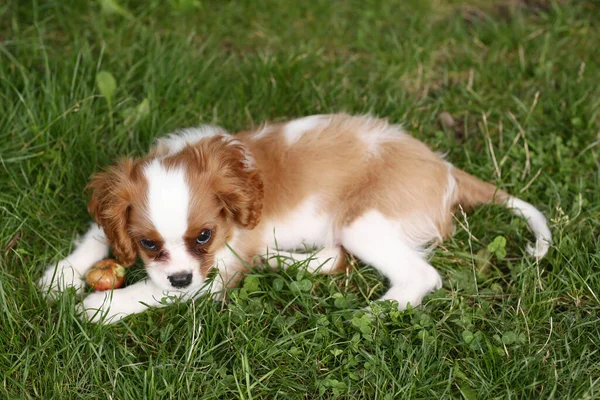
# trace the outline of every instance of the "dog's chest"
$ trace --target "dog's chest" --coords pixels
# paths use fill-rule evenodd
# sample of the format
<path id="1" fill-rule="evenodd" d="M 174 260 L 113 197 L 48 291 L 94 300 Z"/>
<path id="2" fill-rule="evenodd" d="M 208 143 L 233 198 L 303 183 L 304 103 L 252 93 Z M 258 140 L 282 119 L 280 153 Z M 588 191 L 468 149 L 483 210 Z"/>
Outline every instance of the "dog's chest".
<path id="1" fill-rule="evenodd" d="M 333 233 L 331 217 L 328 213 L 324 212 L 317 197 L 309 197 L 297 207 L 284 215 L 277 218 L 273 218 L 267 221 L 264 233 L 267 246 L 284 250 L 301 250 L 313 248 L 322 248 L 333 244 Z"/>

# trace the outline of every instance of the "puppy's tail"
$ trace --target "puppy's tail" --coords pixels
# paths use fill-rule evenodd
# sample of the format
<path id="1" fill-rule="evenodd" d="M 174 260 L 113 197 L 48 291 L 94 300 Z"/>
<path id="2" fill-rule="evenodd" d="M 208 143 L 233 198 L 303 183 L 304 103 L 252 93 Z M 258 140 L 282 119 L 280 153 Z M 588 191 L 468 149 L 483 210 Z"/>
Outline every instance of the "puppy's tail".
<path id="1" fill-rule="evenodd" d="M 497 188 L 491 184 L 483 181 L 463 171 L 456 168 L 452 168 L 452 173 L 457 182 L 458 188 L 458 203 L 463 207 L 469 209 L 482 204 L 504 204 L 516 215 L 526 219 L 528 226 L 535 236 L 535 244 L 528 244 L 527 249 L 528 253 L 538 258 L 543 257 L 547 252 L 552 242 L 552 237 L 546 219 L 542 213 L 532 205 L 511 195 Z"/>

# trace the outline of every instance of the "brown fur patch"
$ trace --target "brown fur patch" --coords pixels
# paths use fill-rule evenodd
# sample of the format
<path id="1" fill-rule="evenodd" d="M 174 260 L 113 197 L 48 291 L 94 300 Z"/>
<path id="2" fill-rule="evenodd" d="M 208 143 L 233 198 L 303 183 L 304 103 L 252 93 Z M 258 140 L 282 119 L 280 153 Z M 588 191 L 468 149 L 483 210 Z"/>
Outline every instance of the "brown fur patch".
<path id="1" fill-rule="evenodd" d="M 137 254 L 137 247 L 129 231 L 131 219 L 136 219 L 131 214 L 132 207 L 142 210 L 145 206 L 145 195 L 146 181 L 140 170 L 141 160 L 124 159 L 100 173 L 93 175 L 85 190 L 91 190 L 91 198 L 88 204 L 88 210 L 95 220 L 103 229 L 112 247 L 115 256 L 125 267 L 134 264 Z"/>
<path id="2" fill-rule="evenodd" d="M 389 126 L 386 120 L 337 114 L 330 117 L 324 128 L 307 131 L 291 147 L 286 144 L 283 132 L 285 124 L 271 125 L 269 133 L 255 140 L 253 132 L 244 132 L 235 136 L 251 150 L 264 177 L 265 196 L 263 213 L 266 218 L 275 218 L 292 210 L 311 194 L 319 193 L 323 200 L 325 213 L 335 213 L 338 228 L 348 224 L 369 209 L 375 208 L 391 218 L 400 219 L 417 214 L 429 216 L 443 237 L 451 228 L 452 215 L 443 206 L 449 179 L 449 167 L 444 160 L 419 141 Z M 375 138 L 376 150 L 369 152 L 365 143 L 371 140 L 367 135 L 381 135 L 380 139 Z"/>

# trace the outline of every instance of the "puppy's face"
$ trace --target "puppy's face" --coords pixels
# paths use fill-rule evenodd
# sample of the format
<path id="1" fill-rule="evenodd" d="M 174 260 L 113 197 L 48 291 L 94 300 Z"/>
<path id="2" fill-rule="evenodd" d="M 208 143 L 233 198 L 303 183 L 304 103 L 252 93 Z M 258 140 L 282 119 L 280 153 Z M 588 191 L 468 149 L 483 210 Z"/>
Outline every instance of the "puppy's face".
<path id="1" fill-rule="evenodd" d="M 220 252 L 226 251 L 226 244 L 237 228 L 253 229 L 259 221 L 262 208 L 262 181 L 258 172 L 249 161 L 250 157 L 243 145 L 227 136 L 219 135 L 205 138 L 172 154 L 166 149 L 148 158 L 135 160 L 127 159 L 101 173 L 94 176 L 89 186 L 92 192 L 92 197 L 88 207 L 92 215 L 103 228 L 117 258 L 126 265 L 131 265 L 138 255 L 144 261 L 149 278 L 158 286 L 166 290 L 196 291 L 204 285 L 207 275 L 218 260 Z"/>

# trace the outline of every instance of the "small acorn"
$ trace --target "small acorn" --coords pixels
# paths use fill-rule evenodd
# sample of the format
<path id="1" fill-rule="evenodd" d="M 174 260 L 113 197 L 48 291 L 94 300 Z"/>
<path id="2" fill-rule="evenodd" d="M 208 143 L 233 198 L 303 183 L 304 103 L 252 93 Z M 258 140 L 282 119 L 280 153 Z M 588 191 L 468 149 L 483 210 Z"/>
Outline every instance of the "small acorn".
<path id="1" fill-rule="evenodd" d="M 126 271 L 124 267 L 116 262 L 114 259 L 106 259 L 100 261 L 92 266 L 86 275 L 86 283 L 96 291 L 103 291 L 120 288 L 124 285 Z"/>

